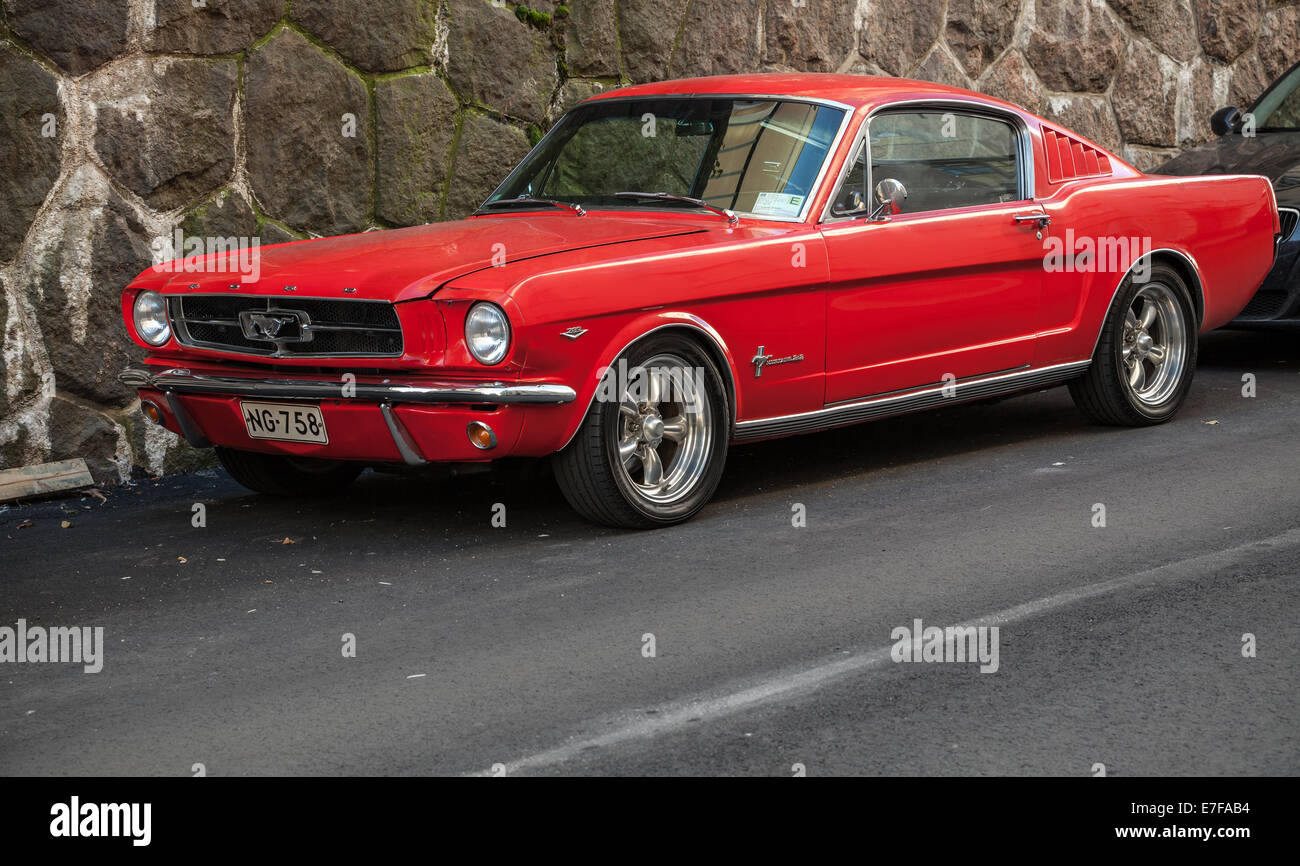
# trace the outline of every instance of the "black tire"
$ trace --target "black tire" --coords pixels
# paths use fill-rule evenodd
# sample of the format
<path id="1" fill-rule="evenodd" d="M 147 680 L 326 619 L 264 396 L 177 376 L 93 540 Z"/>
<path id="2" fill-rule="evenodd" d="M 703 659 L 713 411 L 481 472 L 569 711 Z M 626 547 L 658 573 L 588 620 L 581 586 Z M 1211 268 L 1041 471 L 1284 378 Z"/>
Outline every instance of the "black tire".
<path id="1" fill-rule="evenodd" d="M 704 400 L 698 403 L 664 401 L 652 409 L 650 400 L 642 404 L 641 417 L 630 419 L 625 403 L 609 398 L 609 389 L 599 391 L 572 442 L 552 458 L 555 477 L 562 492 L 575 511 L 592 522 L 615 527 L 643 529 L 673 525 L 690 519 L 710 500 L 722 476 L 730 435 L 729 399 L 722 375 L 708 353 L 688 337 L 672 334 L 653 335 L 630 348 L 611 365 L 611 377 L 621 369 L 633 372 L 644 365 L 670 370 L 674 363 L 658 363 L 657 358 L 683 361 Z M 659 417 L 660 438 L 644 440 L 630 460 L 619 456 L 620 439 L 626 444 L 638 429 L 650 430 L 654 417 Z M 663 488 L 648 483 L 647 449 L 656 451 Z M 670 440 L 667 426 L 661 422 L 689 417 L 688 431 L 678 441 Z M 659 416 L 663 406 L 675 414 Z M 681 477 L 675 488 L 673 477 Z"/>
<path id="2" fill-rule="evenodd" d="M 365 467 L 359 463 L 308 458 L 298 458 L 238 450 L 217 446 L 215 451 L 219 461 L 232 478 L 244 487 L 259 493 L 283 497 L 323 496 L 338 492 L 353 482 Z"/>
<path id="3" fill-rule="evenodd" d="M 1078 408 L 1093 421 L 1105 425 L 1139 427 L 1160 424 L 1173 418 L 1191 386 L 1196 364 L 1198 323 L 1189 288 L 1177 271 L 1165 265 L 1155 264 L 1146 279 L 1139 281 L 1131 274 L 1125 279 L 1106 318 L 1088 373 L 1070 383 L 1070 392 Z M 1144 311 L 1147 301 L 1159 307 L 1153 325 L 1133 330 L 1137 312 Z M 1153 366 L 1146 353 L 1163 345 L 1170 370 Z M 1134 365 L 1143 368 L 1140 377 L 1143 387 L 1151 392 L 1146 398 L 1132 382 Z M 1145 348 L 1138 349 L 1140 338 L 1146 337 Z M 1148 384 L 1148 370 L 1153 381 Z M 1140 350 L 1142 357 L 1133 357 Z"/>

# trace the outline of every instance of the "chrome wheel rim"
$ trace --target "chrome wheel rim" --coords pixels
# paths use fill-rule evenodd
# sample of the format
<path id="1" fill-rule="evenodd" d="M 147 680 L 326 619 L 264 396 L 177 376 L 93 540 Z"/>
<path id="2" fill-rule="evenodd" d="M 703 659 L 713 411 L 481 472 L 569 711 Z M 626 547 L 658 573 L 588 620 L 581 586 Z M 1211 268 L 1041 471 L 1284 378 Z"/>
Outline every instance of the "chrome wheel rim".
<path id="1" fill-rule="evenodd" d="M 629 371 L 621 387 L 614 459 L 618 470 L 638 495 L 655 504 L 672 503 L 689 494 L 705 475 L 714 435 L 710 400 L 702 379 L 703 373 L 676 355 L 662 354 L 648 360 Z"/>
<path id="2" fill-rule="evenodd" d="M 1143 405 L 1158 406 L 1168 400 L 1181 383 L 1186 362 L 1188 336 L 1181 306 L 1172 289 L 1161 283 L 1153 283 L 1143 287 L 1136 295 L 1126 311 L 1120 350 L 1121 374 L 1130 394 Z"/>

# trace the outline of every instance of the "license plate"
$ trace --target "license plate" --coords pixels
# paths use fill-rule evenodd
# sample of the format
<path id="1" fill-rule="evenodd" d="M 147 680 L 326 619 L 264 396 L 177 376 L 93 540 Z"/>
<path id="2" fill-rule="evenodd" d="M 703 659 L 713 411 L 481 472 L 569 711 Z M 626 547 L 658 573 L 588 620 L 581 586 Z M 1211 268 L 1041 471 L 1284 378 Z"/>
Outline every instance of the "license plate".
<path id="1" fill-rule="evenodd" d="M 252 402 L 241 401 L 240 405 L 248 435 L 253 438 L 274 440 L 328 444 L 328 438 L 320 407 L 313 405 Z"/>

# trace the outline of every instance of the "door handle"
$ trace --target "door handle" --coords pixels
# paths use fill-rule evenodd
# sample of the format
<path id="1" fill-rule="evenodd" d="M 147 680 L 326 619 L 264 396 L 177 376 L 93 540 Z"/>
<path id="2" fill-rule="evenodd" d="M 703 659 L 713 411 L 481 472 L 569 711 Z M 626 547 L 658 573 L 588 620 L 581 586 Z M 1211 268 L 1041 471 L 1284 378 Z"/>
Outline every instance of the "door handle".
<path id="1" fill-rule="evenodd" d="M 1020 214 L 1013 217 L 1018 224 L 1028 223 L 1032 222 L 1037 224 L 1039 228 L 1045 228 L 1051 224 L 1051 217 L 1045 213 L 1034 213 L 1032 214 Z"/>

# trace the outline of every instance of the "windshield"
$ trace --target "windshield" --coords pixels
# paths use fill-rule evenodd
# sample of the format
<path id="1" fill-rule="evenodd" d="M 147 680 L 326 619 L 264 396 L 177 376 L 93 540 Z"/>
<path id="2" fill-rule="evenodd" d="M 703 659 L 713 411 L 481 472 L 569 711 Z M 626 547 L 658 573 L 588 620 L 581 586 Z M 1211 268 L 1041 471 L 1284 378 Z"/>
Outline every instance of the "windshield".
<path id="1" fill-rule="evenodd" d="M 1251 112 L 1255 117 L 1256 131 L 1300 131 L 1300 64 L 1297 64 L 1271 87 L 1260 99 Z"/>
<path id="2" fill-rule="evenodd" d="M 844 117 L 843 109 L 790 100 L 719 97 L 663 97 L 633 100 L 613 99 L 587 103 L 570 112 L 485 203 L 494 209 L 547 207 L 537 203 L 506 204 L 503 200 L 522 197 L 544 199 L 610 209 L 695 208 L 691 202 L 618 198 L 618 192 L 664 193 L 698 199 L 716 207 L 764 218 L 800 218 Z"/>

